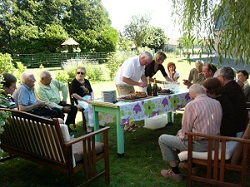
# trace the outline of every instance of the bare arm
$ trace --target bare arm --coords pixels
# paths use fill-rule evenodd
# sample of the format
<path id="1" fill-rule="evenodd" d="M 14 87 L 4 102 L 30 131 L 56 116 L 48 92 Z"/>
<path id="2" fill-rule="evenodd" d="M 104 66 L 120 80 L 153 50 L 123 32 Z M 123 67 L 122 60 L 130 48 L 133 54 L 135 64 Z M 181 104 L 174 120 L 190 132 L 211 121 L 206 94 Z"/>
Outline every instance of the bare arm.
<path id="1" fill-rule="evenodd" d="M 143 88 L 143 87 L 147 86 L 147 83 L 145 82 L 138 82 L 133 80 L 129 78 L 124 77 L 123 76 L 122 81 L 130 85 L 133 85 L 138 86 Z"/>
<path id="2" fill-rule="evenodd" d="M 18 106 L 20 111 L 28 111 L 38 108 L 44 107 L 46 103 L 45 102 L 41 102 L 39 100 L 37 104 L 27 106 L 19 104 Z"/>

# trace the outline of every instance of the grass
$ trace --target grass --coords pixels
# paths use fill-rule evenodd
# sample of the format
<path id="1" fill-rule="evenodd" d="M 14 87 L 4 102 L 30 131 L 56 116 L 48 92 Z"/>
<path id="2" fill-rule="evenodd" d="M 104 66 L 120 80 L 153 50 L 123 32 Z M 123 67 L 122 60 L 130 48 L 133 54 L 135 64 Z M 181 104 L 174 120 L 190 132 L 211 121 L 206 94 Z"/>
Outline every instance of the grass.
<path id="1" fill-rule="evenodd" d="M 110 176 L 111 182 L 109 186 L 112 187 L 150 187 L 154 186 L 161 187 L 165 186 L 172 187 L 179 187 L 186 186 L 186 177 L 187 173 L 183 171 L 185 181 L 180 182 L 176 182 L 172 180 L 167 180 L 162 177 L 160 173 L 161 169 L 170 167 L 162 159 L 162 157 L 158 143 L 158 138 L 160 135 L 165 133 L 174 135 L 181 127 L 181 122 L 182 114 L 178 112 L 175 116 L 175 120 L 173 124 L 157 130 L 151 130 L 143 128 L 139 128 L 135 133 L 125 133 L 125 157 L 120 158 L 117 154 L 116 137 L 116 129 L 115 124 L 110 124 L 111 128 L 109 132 Z M 11 160 L 0 163 L 0 171 L 1 175 L 0 180 L 0 186 L 11 187 L 24 187 L 28 186 L 39 187 L 60 187 L 68 186 L 68 175 L 20 158 L 16 158 Z M 104 187 L 105 181 L 103 177 L 88 185 L 91 187 Z M 83 180 L 84 172 L 80 172 L 75 175 L 76 186 Z M 226 176 L 233 181 L 237 181 L 239 177 L 237 174 L 231 172 Z M 82 126 L 77 126 L 77 131 L 76 136 L 83 135 Z M 205 175 L 205 169 L 201 168 L 201 173 Z M 250 181 L 248 176 L 247 185 L 248 187 L 250 185 Z M 137 123 L 143 125 L 143 120 Z M 194 186 L 201 186 L 201 184 L 197 184 Z"/>
<path id="2" fill-rule="evenodd" d="M 111 128 L 109 132 L 110 165 L 110 176 L 111 180 L 110 187 L 143 186 L 147 187 L 156 186 L 166 186 L 166 180 L 161 177 L 160 172 L 161 169 L 166 166 L 162 159 L 160 149 L 158 145 L 158 138 L 161 134 L 166 133 L 174 134 L 180 127 L 181 114 L 177 114 L 175 125 L 170 125 L 158 130 L 151 130 L 143 128 L 138 128 L 136 133 L 125 133 L 125 157 L 119 158 L 117 154 L 116 137 L 116 128 L 114 124 L 110 124 Z M 68 186 L 68 181 L 67 174 L 64 174 L 46 167 L 41 166 L 29 161 L 20 158 L 16 158 L 11 160 L 0 163 L 0 171 L 1 175 L 0 180 L 0 186 L 16 186 L 20 187 L 29 186 L 39 187 L 46 186 Z M 93 183 L 89 186 L 98 187 L 102 187 L 105 183 L 104 178 L 101 178 Z M 177 184 L 172 180 L 167 181 L 168 186 L 185 186 L 185 181 Z M 83 179 L 83 172 L 76 174 L 76 184 L 79 184 Z M 77 128 L 78 131 L 76 135 L 82 135 L 82 129 L 79 125 Z M 143 120 L 139 124 L 143 125 Z"/>
<path id="3" fill-rule="evenodd" d="M 165 133 L 174 135 L 181 127 L 181 119 L 182 115 L 180 113 L 175 115 L 175 120 L 174 124 L 155 130 L 150 130 L 143 128 L 137 129 L 137 133 L 125 133 L 125 157 L 119 158 L 117 154 L 116 138 L 116 128 L 115 124 L 110 124 L 111 128 L 109 132 L 110 167 L 110 178 L 111 180 L 110 187 L 150 187 L 155 186 L 159 187 L 163 186 L 174 187 L 179 187 L 186 186 L 186 180 L 178 183 L 174 181 L 165 179 L 160 175 L 160 170 L 169 166 L 162 159 L 162 157 L 158 143 L 158 138 L 160 135 Z M 0 186 L 9 187 L 27 187 L 25 186 L 42 187 L 59 186 L 61 187 L 68 186 L 68 176 L 65 174 L 20 158 L 16 158 L 5 162 L 0 163 Z M 182 83 L 182 79 L 187 79 L 190 69 L 194 67 L 193 63 L 190 64 L 186 61 L 182 59 L 168 58 L 164 64 L 165 68 L 167 66 L 167 62 L 175 62 L 180 75 L 181 87 L 185 87 Z M 92 86 L 95 94 L 95 98 L 101 98 L 101 90 L 108 90 L 115 89 L 114 81 L 109 81 L 105 82 L 92 82 Z M 105 183 L 104 178 L 101 178 L 89 185 L 91 187 L 103 187 Z M 79 184 L 83 179 L 84 172 L 80 172 L 75 175 L 76 184 Z M 227 177 L 237 181 L 239 176 L 234 173 L 230 173 Z M 78 125 L 76 136 L 83 134 L 82 128 Z M 155 76 L 158 80 L 163 80 L 162 74 L 158 72 Z M 35 75 L 39 75 L 40 69 L 32 69 Z M 58 69 L 51 69 L 52 75 L 61 70 L 57 68 Z M 250 186 L 250 180 L 248 176 L 247 182 L 247 186 Z M 77 121 L 81 119 L 81 115 L 77 115 Z M 143 121 L 138 122 L 143 126 Z M 201 186 L 201 184 L 197 184 L 196 186 Z"/>

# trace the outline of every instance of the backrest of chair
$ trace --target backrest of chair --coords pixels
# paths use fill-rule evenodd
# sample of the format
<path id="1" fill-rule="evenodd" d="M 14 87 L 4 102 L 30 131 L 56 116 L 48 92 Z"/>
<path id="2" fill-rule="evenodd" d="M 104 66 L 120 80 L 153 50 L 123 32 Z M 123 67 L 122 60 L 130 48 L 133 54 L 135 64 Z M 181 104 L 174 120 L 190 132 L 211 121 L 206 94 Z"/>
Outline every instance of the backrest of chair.
<path id="1" fill-rule="evenodd" d="M 69 95 L 70 97 L 69 96 L 71 105 L 74 105 L 75 100 L 74 99 L 71 95 L 72 95 L 71 89 L 71 85 L 72 83 L 68 81 L 67 85 L 68 84 Z"/>
<path id="2" fill-rule="evenodd" d="M 61 163 L 65 163 L 64 142 L 61 129 L 57 119 L 47 119 L 28 113 L 15 110 L 5 109 L 0 109 L 0 111 L 4 111 L 10 114 L 6 121 L 9 123 L 4 126 L 4 131 L 1 137 L 1 145 L 2 149 L 8 152 L 8 150 L 14 150 L 19 153 L 25 155 L 32 157 L 38 157 L 45 160 L 49 160 L 53 162 Z"/>
<path id="3" fill-rule="evenodd" d="M 241 184 L 238 186 L 244 186 L 246 182 L 248 151 L 249 146 L 250 148 L 250 140 L 248 139 L 239 138 L 223 136 L 215 135 L 210 135 L 199 133 L 195 133 L 189 132 L 187 133 L 188 137 L 188 186 L 192 186 L 191 183 L 192 180 L 197 180 L 202 182 L 206 182 L 212 184 L 231 184 L 226 182 L 225 181 L 225 170 L 229 170 L 228 169 L 236 171 L 241 172 L 242 176 Z M 243 159 L 239 165 L 236 165 L 226 161 L 226 156 L 227 142 L 229 141 L 233 141 L 237 142 L 243 146 L 243 150 L 242 155 Z M 203 137 L 208 140 L 208 153 L 207 160 L 201 159 L 194 159 L 192 155 L 193 153 L 193 147 L 192 143 L 195 137 Z M 207 177 L 202 177 L 194 176 L 192 173 L 191 167 L 193 163 L 205 165 L 207 168 Z M 238 180 L 234 182 L 239 182 Z"/>

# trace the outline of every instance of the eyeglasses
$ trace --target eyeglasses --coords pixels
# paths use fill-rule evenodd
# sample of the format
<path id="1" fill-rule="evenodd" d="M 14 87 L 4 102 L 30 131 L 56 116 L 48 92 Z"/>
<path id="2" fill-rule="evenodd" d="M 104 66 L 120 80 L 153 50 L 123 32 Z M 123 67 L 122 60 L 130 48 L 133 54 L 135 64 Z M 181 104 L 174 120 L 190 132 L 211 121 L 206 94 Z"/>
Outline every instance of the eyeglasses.
<path id="1" fill-rule="evenodd" d="M 84 72 L 77 72 L 77 74 L 85 75 L 84 74 L 86 73 Z"/>

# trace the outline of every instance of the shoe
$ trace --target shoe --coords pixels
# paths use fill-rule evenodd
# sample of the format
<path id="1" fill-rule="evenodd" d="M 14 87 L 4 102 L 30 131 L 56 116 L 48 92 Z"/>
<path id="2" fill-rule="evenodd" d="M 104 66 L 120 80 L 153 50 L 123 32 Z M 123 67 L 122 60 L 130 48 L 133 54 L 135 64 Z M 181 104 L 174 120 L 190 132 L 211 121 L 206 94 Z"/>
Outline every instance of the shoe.
<path id="1" fill-rule="evenodd" d="M 124 130 L 126 132 L 132 133 L 136 131 L 137 130 L 135 130 L 130 126 L 126 127 L 125 125 Z"/>
<path id="2" fill-rule="evenodd" d="M 72 129 L 69 125 L 68 128 L 69 132 L 78 132 L 74 129 Z"/>
<path id="3" fill-rule="evenodd" d="M 179 168 L 183 169 L 181 170 L 186 170 L 187 172 L 188 168 L 188 163 L 186 162 L 180 162 L 179 164 Z M 192 170 L 192 174 L 194 174 L 198 172 L 198 167 L 193 167 Z"/>
<path id="4" fill-rule="evenodd" d="M 182 174 L 175 174 L 172 170 L 172 169 L 167 170 L 163 169 L 162 171 L 161 169 L 161 174 L 163 177 L 172 179 L 179 182 L 180 180 L 181 182 L 183 178 Z"/>
<path id="5" fill-rule="evenodd" d="M 101 125 L 99 125 L 99 127 L 100 129 L 105 127 L 107 126 Z"/>
<path id="6" fill-rule="evenodd" d="M 94 128 L 89 126 L 88 125 L 87 130 L 88 133 L 93 132 L 94 129 L 92 129 Z"/>

